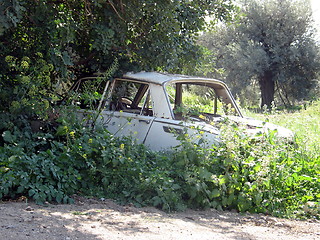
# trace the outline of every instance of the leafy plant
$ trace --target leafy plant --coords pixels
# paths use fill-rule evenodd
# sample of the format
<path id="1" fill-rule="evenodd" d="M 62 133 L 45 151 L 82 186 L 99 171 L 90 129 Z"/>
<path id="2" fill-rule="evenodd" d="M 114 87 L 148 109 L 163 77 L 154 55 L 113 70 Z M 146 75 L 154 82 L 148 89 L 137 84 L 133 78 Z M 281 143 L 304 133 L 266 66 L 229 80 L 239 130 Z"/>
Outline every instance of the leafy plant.
<path id="1" fill-rule="evenodd" d="M 54 66 L 44 60 L 42 53 L 36 53 L 34 56 L 30 57 L 25 56 L 20 59 L 10 55 L 6 56 L 5 59 L 9 73 L 6 78 L 6 81 L 2 83 L 0 102 L 1 102 L 1 107 L 3 111 L 10 111 L 10 113 L 17 115 L 27 115 L 31 118 L 39 117 L 42 118 L 48 118 L 48 114 L 51 102 L 51 97 L 53 93 L 52 86 L 51 76 Z"/>
<path id="2" fill-rule="evenodd" d="M 78 194 L 103 198 L 110 198 L 122 203 L 132 202 L 137 206 L 151 205 L 167 211 L 182 210 L 186 208 L 200 208 L 235 209 L 240 212 L 265 213 L 284 217 L 319 217 L 319 212 L 316 207 L 319 200 L 320 180 L 319 153 L 309 151 L 300 143 L 289 143 L 275 137 L 275 132 L 250 137 L 243 134 L 243 129 L 236 125 L 224 123 L 222 129 L 221 144 L 205 148 L 198 142 L 194 142 L 184 133 L 177 135 L 182 144 L 168 152 L 153 152 L 144 146 L 136 144 L 132 138 L 116 138 L 108 133 L 104 128 L 98 125 L 94 129 L 85 127 L 71 113 L 75 111 L 71 109 L 62 114 L 56 135 L 41 133 L 22 132 L 16 127 L 3 132 L 2 136 L 4 143 L 0 150 L 0 195 L 1 199 L 26 196 L 40 203 L 47 201 L 72 202 L 72 194 Z"/>

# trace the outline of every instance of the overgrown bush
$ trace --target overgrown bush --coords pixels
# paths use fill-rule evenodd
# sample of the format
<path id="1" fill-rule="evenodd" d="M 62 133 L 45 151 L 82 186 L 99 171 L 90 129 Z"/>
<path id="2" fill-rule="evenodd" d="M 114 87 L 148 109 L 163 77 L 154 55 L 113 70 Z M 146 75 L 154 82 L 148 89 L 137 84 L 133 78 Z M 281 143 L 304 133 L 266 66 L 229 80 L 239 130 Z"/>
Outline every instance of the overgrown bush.
<path id="1" fill-rule="evenodd" d="M 60 124 L 56 134 L 24 132 L 15 127 L 2 133 L 3 145 L 0 149 L 0 197 L 4 199 L 25 196 L 38 202 L 53 201 L 67 203 L 72 202 L 72 195 L 77 194 L 102 198 L 112 198 L 123 204 L 130 202 L 138 206 L 152 205 L 167 211 L 182 210 L 186 208 L 212 208 L 272 214 L 276 216 L 305 216 L 311 213 L 303 211 L 302 207 L 309 202 L 319 203 L 320 181 L 319 154 L 310 154 L 294 144 L 290 144 L 274 136 L 275 132 L 253 137 L 245 136 L 242 130 L 235 126 L 222 127 L 221 145 L 204 148 L 190 141 L 186 135 L 179 136 L 182 145 L 169 152 L 153 152 L 129 138 L 118 139 L 111 135 L 104 129 L 98 126 L 93 129 L 84 127 L 71 113 L 58 120 Z M 319 211 L 315 208 L 311 215 L 319 217 Z"/>
<path id="2" fill-rule="evenodd" d="M 241 212 L 252 212 L 291 217 L 291 216 L 306 215 L 302 208 L 307 202 L 319 202 L 319 196 L 320 182 L 319 177 L 320 169 L 319 165 L 320 155 L 315 156 L 306 152 L 301 148 L 297 148 L 295 144 L 276 138 L 274 132 L 260 136 L 250 137 L 243 135 L 244 130 L 229 126 L 222 130 L 222 143 L 218 146 L 214 146 L 210 149 L 204 149 L 190 142 L 187 138 L 182 141 L 181 148 L 177 149 L 169 160 L 171 168 L 171 181 L 175 194 L 180 196 L 182 201 L 180 203 L 187 207 L 206 208 L 210 207 L 220 209 L 235 209 Z"/>
<path id="3" fill-rule="evenodd" d="M 0 92 L 0 110 L 6 112 L 16 115 L 24 115 L 30 118 L 48 118 L 47 114 L 50 110 L 50 105 L 56 96 L 53 93 L 53 84 L 55 83 L 52 79 L 54 69 L 53 65 L 45 61 L 42 53 L 39 52 L 29 57 L 25 56 L 19 58 L 9 55 L 5 57 L 5 63 L 3 67 L 3 71 L 4 75 L 0 75 L 0 83 L 1 87 Z"/>

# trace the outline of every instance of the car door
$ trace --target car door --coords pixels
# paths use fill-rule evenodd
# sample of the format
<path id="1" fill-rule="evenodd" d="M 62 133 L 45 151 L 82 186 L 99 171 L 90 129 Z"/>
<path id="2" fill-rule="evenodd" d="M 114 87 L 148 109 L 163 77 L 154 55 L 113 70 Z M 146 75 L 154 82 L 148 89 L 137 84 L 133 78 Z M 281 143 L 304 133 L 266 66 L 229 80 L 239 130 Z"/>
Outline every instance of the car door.
<path id="1" fill-rule="evenodd" d="M 198 122 L 182 122 L 178 120 L 167 119 L 159 118 L 155 118 L 145 140 L 144 144 L 153 150 L 159 151 L 160 150 L 166 150 L 181 144 L 179 138 L 181 139 L 181 135 L 185 135 L 183 137 L 188 138 L 191 142 L 198 143 L 201 141 L 201 145 L 204 147 L 210 147 L 214 144 L 217 144 L 219 141 L 219 131 L 216 127 Z"/>
<path id="2" fill-rule="evenodd" d="M 180 142 L 177 138 L 179 134 L 183 134 L 184 130 L 184 128 L 178 121 L 170 119 L 158 118 L 157 118 L 152 122 L 152 127 L 148 133 L 144 143 L 147 146 L 151 149 L 156 151 L 169 149 L 180 144 Z"/>
<path id="3" fill-rule="evenodd" d="M 108 131 L 118 137 L 130 136 L 136 139 L 138 143 L 144 143 L 146 136 L 150 129 L 154 120 L 151 97 L 150 95 L 149 84 L 137 81 L 125 79 L 116 79 L 111 88 L 108 101 L 98 120 L 101 122 Z"/>
<path id="4" fill-rule="evenodd" d="M 130 136 L 136 139 L 138 143 L 144 143 L 145 138 L 152 124 L 154 117 L 141 115 L 132 113 L 116 111 L 104 111 L 100 114 L 105 128 L 116 137 L 121 137 Z"/>
<path id="5" fill-rule="evenodd" d="M 196 143 L 200 143 L 204 147 L 209 147 L 219 142 L 219 130 L 215 124 L 211 124 L 204 120 L 205 116 L 199 116 L 203 110 L 201 108 L 205 106 L 212 109 L 211 116 L 218 116 L 218 108 L 213 105 L 218 103 L 213 101 L 205 95 L 215 94 L 213 89 L 205 84 L 204 88 L 196 81 L 194 85 L 189 81 L 184 82 L 180 81 L 176 84 L 175 82 L 167 83 L 165 89 L 167 93 L 167 101 L 161 101 L 162 105 L 162 111 L 166 106 L 172 112 L 173 117 L 158 117 L 162 115 L 160 114 L 155 118 L 146 138 L 145 144 L 154 150 L 164 150 L 181 144 L 180 140 L 183 139 Z M 216 117 L 209 121 L 212 123 L 218 118 Z M 192 104 L 189 108 L 188 104 Z M 189 109 L 191 113 L 189 116 Z M 160 91 L 158 88 L 158 94 Z"/>

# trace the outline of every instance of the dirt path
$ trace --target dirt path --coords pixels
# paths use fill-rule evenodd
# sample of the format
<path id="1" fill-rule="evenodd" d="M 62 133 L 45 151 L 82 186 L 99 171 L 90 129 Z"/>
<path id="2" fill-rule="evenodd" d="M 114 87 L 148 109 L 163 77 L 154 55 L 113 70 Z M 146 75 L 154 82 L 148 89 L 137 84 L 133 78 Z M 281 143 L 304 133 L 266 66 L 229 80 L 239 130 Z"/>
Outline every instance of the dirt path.
<path id="1" fill-rule="evenodd" d="M 193 240 L 232 239 L 278 239 L 299 239 L 303 240 L 320 239 L 320 221 L 292 221 L 261 215 L 242 215 L 231 212 L 221 212 L 214 210 L 198 211 L 188 210 L 182 213 L 168 214 L 153 208 L 137 208 L 130 206 L 119 206 L 111 201 L 79 200 L 73 205 L 49 205 L 45 207 L 36 205 L 32 203 L 16 202 L 6 202 L 0 203 L 0 239 L 7 240 L 41 240 L 45 239 L 56 240 L 93 239 L 118 240 L 122 239 L 127 240 L 154 240 L 189 239 Z"/>

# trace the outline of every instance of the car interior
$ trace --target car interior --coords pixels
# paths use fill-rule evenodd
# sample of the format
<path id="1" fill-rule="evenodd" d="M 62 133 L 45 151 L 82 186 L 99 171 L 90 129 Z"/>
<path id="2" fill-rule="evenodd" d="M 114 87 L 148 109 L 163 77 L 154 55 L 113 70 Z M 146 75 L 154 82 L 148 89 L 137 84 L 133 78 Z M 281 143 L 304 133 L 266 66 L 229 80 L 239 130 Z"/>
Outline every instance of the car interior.
<path id="1" fill-rule="evenodd" d="M 107 108 L 112 111 L 120 111 L 138 114 L 148 116 L 153 116 L 150 92 L 149 89 L 149 85 L 141 82 L 124 80 L 120 79 L 117 79 L 114 84 L 111 91 L 112 91 L 110 98 L 109 104 Z"/>

